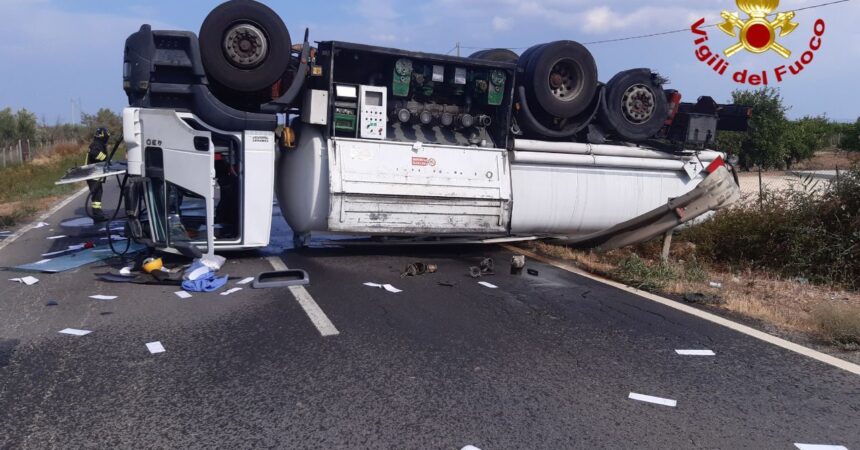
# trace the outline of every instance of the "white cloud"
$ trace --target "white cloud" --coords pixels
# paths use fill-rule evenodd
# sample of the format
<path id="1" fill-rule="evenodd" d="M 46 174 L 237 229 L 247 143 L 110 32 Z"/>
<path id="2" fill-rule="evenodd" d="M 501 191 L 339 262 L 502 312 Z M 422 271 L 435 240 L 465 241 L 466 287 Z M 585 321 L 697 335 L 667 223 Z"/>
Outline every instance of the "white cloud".
<path id="1" fill-rule="evenodd" d="M 492 18 L 492 26 L 495 31 L 509 31 L 512 27 L 512 23 L 511 19 L 499 17 L 497 16 Z"/>

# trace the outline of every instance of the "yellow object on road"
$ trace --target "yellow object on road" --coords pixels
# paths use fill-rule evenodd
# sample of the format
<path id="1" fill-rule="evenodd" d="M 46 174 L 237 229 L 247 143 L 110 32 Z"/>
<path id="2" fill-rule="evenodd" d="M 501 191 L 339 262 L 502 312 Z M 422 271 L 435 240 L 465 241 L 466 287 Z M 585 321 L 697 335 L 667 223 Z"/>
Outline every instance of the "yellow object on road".
<path id="1" fill-rule="evenodd" d="M 161 270 L 163 267 L 163 262 L 161 258 L 147 258 L 143 264 L 143 269 L 147 274 L 151 274 L 153 272 Z"/>

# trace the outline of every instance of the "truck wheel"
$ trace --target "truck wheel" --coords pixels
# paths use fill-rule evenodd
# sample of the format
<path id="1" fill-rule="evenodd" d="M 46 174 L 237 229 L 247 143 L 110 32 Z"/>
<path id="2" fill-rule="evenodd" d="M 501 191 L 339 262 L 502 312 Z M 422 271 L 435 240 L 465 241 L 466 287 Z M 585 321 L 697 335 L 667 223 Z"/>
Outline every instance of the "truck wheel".
<path id="1" fill-rule="evenodd" d="M 600 123 L 618 137 L 631 141 L 641 141 L 652 137 L 662 128 L 668 115 L 668 107 L 666 97 L 661 85 L 656 82 L 651 70 L 642 68 L 620 72 L 611 79 L 607 85 L 605 100 L 600 108 L 599 115 Z"/>
<path id="2" fill-rule="evenodd" d="M 525 66 L 525 85 L 533 103 L 552 116 L 564 119 L 576 116 L 585 110 L 591 102 L 597 89 L 597 68 L 593 56 L 585 47 L 575 41 L 556 41 L 529 50 L 520 61 L 520 67 Z"/>
<path id="3" fill-rule="evenodd" d="M 496 62 L 503 62 L 516 63 L 520 57 L 516 53 L 508 49 L 489 49 L 476 52 L 469 56 L 470 59 L 477 59 Z"/>
<path id="4" fill-rule="evenodd" d="M 215 8 L 207 17 L 202 26 L 199 37 L 202 60 L 208 76 L 227 89 L 243 92 L 254 92 L 268 88 L 284 75 L 288 68 L 291 56 L 291 40 L 287 27 L 276 13 L 266 6 L 253 0 L 231 0 Z"/>

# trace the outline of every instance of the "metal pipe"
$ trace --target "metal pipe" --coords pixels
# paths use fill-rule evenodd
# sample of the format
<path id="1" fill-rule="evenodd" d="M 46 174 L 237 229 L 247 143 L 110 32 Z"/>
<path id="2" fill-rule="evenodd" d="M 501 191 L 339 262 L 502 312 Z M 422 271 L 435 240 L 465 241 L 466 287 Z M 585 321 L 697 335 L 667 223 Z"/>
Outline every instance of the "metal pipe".
<path id="1" fill-rule="evenodd" d="M 629 147 L 613 145 L 600 145 L 570 142 L 558 142 L 516 139 L 514 145 L 514 149 L 523 151 L 547 153 L 628 157 L 651 159 L 682 160 L 681 156 L 655 150 L 636 147 Z M 711 162 L 724 154 L 714 151 L 702 151 L 697 154 L 702 162 Z"/>
<path id="2" fill-rule="evenodd" d="M 512 164 L 541 164 L 557 166 L 583 166 L 636 169 L 647 169 L 679 171 L 684 169 L 685 161 L 679 160 L 609 156 L 530 152 L 520 151 L 513 151 Z"/>

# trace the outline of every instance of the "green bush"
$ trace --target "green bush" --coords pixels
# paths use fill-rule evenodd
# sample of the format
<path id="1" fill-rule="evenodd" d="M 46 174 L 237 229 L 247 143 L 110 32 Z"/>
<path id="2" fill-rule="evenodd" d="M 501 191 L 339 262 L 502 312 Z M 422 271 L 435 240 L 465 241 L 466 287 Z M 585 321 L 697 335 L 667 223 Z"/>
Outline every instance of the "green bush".
<path id="1" fill-rule="evenodd" d="M 665 264 L 659 263 L 650 264 L 634 253 L 618 263 L 616 268 L 613 273 L 614 277 L 623 283 L 644 291 L 658 291 L 662 290 L 671 282 L 675 280 L 678 276 L 673 268 Z"/>
<path id="2" fill-rule="evenodd" d="M 771 193 L 764 196 L 761 203 L 746 203 L 720 212 L 711 220 L 686 230 L 681 238 L 697 245 L 697 254 L 709 261 L 739 268 L 752 268 L 769 270 L 788 277 L 803 277 L 818 283 L 834 283 L 856 288 L 860 282 L 860 170 L 854 170 L 817 192 L 813 189 L 798 189 L 782 193 Z"/>

